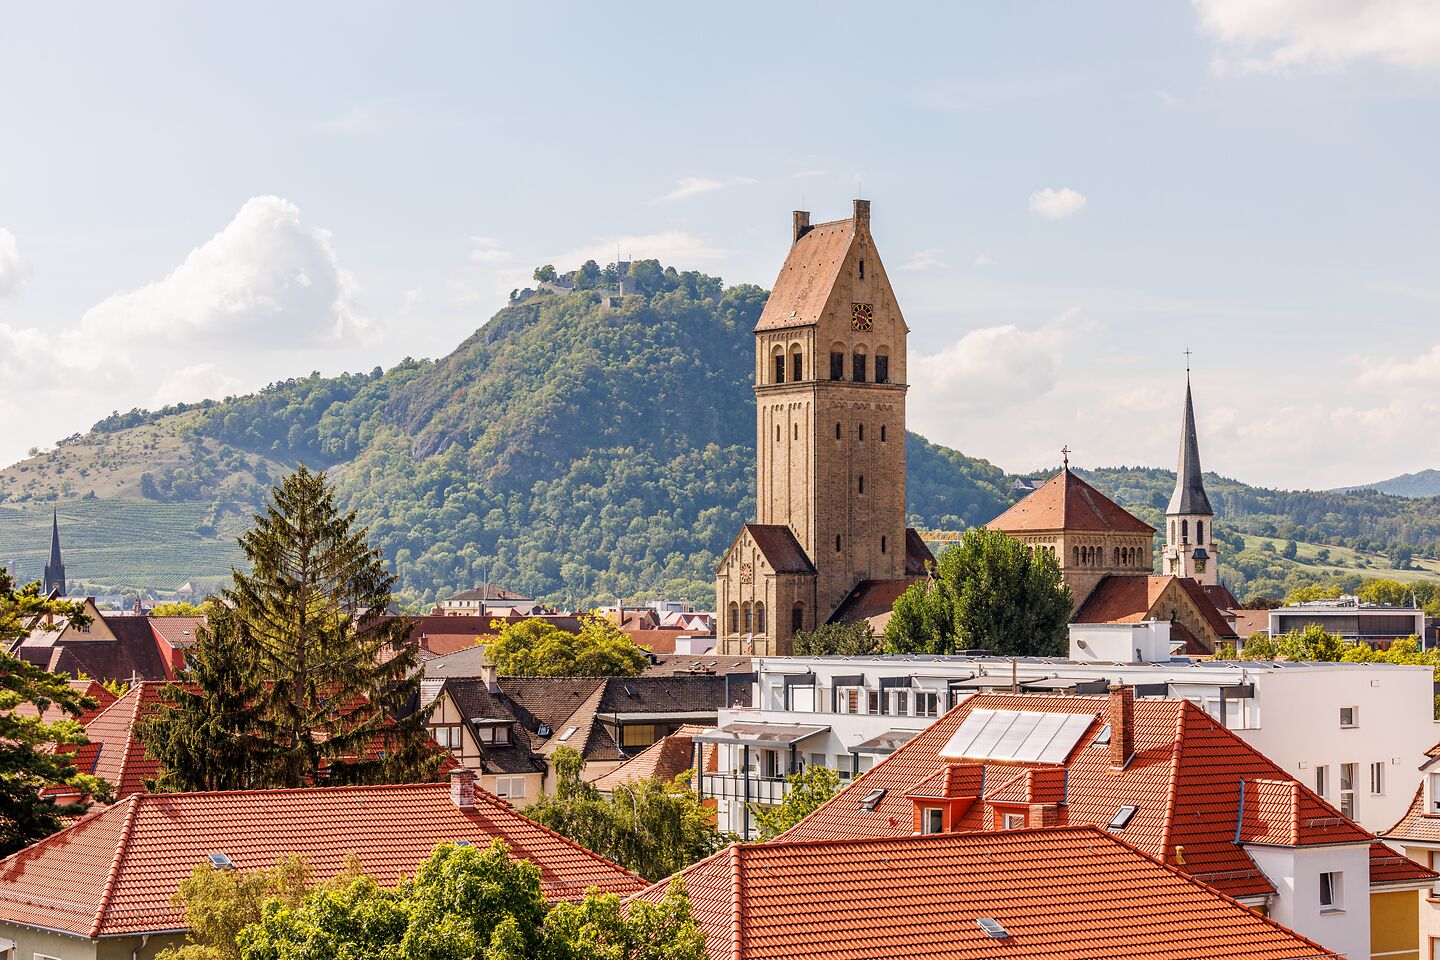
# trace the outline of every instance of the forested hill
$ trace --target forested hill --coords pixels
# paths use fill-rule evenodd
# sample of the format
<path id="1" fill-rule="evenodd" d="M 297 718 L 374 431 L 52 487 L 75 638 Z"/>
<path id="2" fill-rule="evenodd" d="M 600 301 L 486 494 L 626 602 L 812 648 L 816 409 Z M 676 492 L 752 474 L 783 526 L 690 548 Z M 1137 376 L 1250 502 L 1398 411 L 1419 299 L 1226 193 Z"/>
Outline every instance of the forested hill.
<path id="1" fill-rule="evenodd" d="M 571 276 L 582 289 L 540 293 L 509 304 L 447 357 L 332 378 L 317 375 L 281 382 L 246 397 L 111 416 L 86 433 L 0 473 L 0 560 L 20 559 L 24 574 L 37 577 L 48 542 L 49 507 L 58 500 L 69 576 L 94 592 L 107 585 L 172 589 L 185 580 L 214 582 L 236 561 L 233 538 L 276 477 L 300 461 L 326 468 L 400 575 L 404 600 L 419 604 L 486 578 L 551 600 L 575 603 L 662 594 L 709 602 L 715 563 L 753 507 L 752 329 L 767 293 L 754 285 L 724 288 L 718 279 L 641 260 L 628 266 L 633 295 L 613 297 L 594 288 L 614 278 L 614 267 Z M 1366 537 L 1376 548 L 1403 542 L 1424 553 L 1440 540 L 1440 503 L 1364 494 L 1286 494 L 1215 480 L 1230 529 L 1330 542 Z M 912 523 L 946 531 L 983 523 L 1014 501 L 1013 480 L 996 466 L 910 436 L 908 498 Z M 1174 477 L 1166 471 L 1120 469 L 1095 473 L 1093 480 L 1154 523 Z M 1276 572 L 1238 570 L 1233 576 L 1260 580 Z"/>

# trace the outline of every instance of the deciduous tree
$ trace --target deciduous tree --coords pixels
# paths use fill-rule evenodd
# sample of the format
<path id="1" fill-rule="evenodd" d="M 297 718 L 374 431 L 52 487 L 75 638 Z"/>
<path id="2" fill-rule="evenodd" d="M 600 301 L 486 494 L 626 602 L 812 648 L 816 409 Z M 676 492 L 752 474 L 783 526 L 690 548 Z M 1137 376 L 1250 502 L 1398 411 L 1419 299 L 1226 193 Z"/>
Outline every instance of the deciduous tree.
<path id="1" fill-rule="evenodd" d="M 783 801 L 774 806 L 751 805 L 751 812 L 759 829 L 759 839 L 763 841 L 775 838 L 800 822 L 834 796 L 840 788 L 840 778 L 836 772 L 825 767 L 813 766 L 803 771 L 790 774 L 787 778 L 788 790 Z"/>
<path id="2" fill-rule="evenodd" d="M 540 618 L 533 618 L 515 623 L 496 623 L 499 632 L 487 648 L 487 654 L 501 675 L 526 676 L 634 676 L 642 672 L 649 662 L 645 652 L 609 620 L 596 616 L 585 617 L 578 632 L 565 631 Z"/>

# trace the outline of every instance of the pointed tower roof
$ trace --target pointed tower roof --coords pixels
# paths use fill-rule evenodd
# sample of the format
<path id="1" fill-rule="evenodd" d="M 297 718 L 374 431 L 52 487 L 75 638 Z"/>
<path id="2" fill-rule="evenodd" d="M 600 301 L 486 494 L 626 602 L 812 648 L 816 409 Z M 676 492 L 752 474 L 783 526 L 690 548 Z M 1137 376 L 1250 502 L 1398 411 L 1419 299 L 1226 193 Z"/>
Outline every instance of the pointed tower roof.
<path id="1" fill-rule="evenodd" d="M 1046 483 L 986 525 L 988 529 L 1009 533 L 1032 531 L 1065 531 L 1153 533 L 1154 529 L 1137 518 L 1076 475 L 1067 466 Z"/>
<path id="2" fill-rule="evenodd" d="M 61 553 L 58 529 L 58 508 L 52 511 L 52 539 L 49 562 L 51 568 L 58 570 L 63 566 L 61 558 Z"/>
<path id="3" fill-rule="evenodd" d="M 1198 443 L 1189 375 L 1187 369 L 1185 400 L 1181 429 L 1181 440 L 1175 489 L 1167 509 L 1167 515 L 1199 515 L 1210 516 L 1214 513 L 1204 488 L 1198 449 Z"/>

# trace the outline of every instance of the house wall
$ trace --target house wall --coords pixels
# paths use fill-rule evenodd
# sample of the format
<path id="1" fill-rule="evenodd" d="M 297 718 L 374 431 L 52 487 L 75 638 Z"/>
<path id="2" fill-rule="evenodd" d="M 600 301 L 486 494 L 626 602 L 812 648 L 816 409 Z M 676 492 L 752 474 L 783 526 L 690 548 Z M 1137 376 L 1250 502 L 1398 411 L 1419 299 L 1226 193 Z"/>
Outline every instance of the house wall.
<path id="1" fill-rule="evenodd" d="M 1237 731 L 1244 739 L 1313 790 L 1316 786 L 1316 767 L 1328 767 L 1326 801 L 1340 807 L 1340 764 L 1355 763 L 1357 773 L 1353 818 L 1368 829 L 1381 832 L 1394 824 L 1407 809 L 1422 778 L 1418 768 L 1425 758 L 1425 751 L 1440 739 L 1440 726 L 1434 721 L 1433 676 L 1426 666 L 1373 671 L 1360 664 L 1360 668 L 1282 669 L 1255 673 L 1256 697 L 1264 704 L 1263 721 L 1256 729 Z M 1370 765 L 1383 763 L 1383 792 L 1377 795 L 1370 792 Z M 1342 729 L 1338 712 L 1342 706 L 1356 706 L 1358 726 Z"/>
<path id="2" fill-rule="evenodd" d="M 1440 944 L 1440 898 L 1432 891 L 1417 891 L 1418 928 L 1420 956 L 1425 960 L 1431 960 L 1432 955 L 1439 956 L 1431 946 L 1432 942 Z M 1387 844 L 1413 860 L 1432 869 L 1440 868 L 1440 843 L 1415 843 L 1387 840 Z"/>
<path id="3" fill-rule="evenodd" d="M 1420 938 L 1420 915 L 1422 892 L 1413 890 L 1389 891 L 1371 895 L 1371 956 L 1377 960 L 1421 960 L 1420 947 L 1422 942 Z"/>
<path id="4" fill-rule="evenodd" d="M 1371 908 L 1369 889 L 1369 852 L 1366 843 L 1334 846 L 1293 848 L 1246 845 L 1246 850 L 1278 892 L 1269 915 L 1276 921 L 1352 960 L 1370 957 Z M 1343 893 L 1340 908 L 1326 910 L 1320 906 L 1321 873 L 1338 871 L 1343 877 Z"/>
<path id="5" fill-rule="evenodd" d="M 124 937 L 92 939 L 49 932 L 0 921 L 0 938 L 16 942 L 15 960 L 37 960 L 37 955 L 63 960 L 152 960 L 163 949 L 183 943 L 185 936 L 173 934 L 148 937 Z"/>

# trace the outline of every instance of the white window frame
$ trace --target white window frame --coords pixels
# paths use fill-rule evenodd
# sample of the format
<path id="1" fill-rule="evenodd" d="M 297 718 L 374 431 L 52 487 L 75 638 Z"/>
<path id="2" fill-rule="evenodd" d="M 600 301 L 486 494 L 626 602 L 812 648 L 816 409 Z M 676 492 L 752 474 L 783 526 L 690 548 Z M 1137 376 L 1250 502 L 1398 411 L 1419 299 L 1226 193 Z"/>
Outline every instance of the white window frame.
<path id="1" fill-rule="evenodd" d="M 1025 829 L 1027 818 L 1025 814 L 1015 813 L 1004 813 L 1002 816 L 1002 829 L 1008 830 L 1015 829 Z"/>
<path id="2" fill-rule="evenodd" d="M 1340 763 L 1339 793 L 1339 807 L 1344 816 L 1353 819 L 1354 815 L 1355 782 L 1358 772 L 1358 763 Z"/>
<path id="3" fill-rule="evenodd" d="M 1344 896 L 1343 871 L 1329 871 L 1319 874 L 1319 904 L 1322 913 L 1344 912 Z"/>
<path id="4" fill-rule="evenodd" d="M 911 704 L 910 688 L 898 688 L 890 691 L 890 714 L 897 717 L 910 716 Z"/>
<path id="5" fill-rule="evenodd" d="M 1370 763 L 1370 791 L 1372 796 L 1380 796 L 1384 795 L 1385 775 L 1385 761 L 1379 761 Z"/>
<path id="6" fill-rule="evenodd" d="M 939 715 L 940 694 L 929 690 L 920 690 L 915 692 L 915 716 L 933 718 Z"/>
<path id="7" fill-rule="evenodd" d="M 1330 785 L 1329 772 L 1329 766 L 1326 764 L 1320 764 L 1315 766 L 1315 791 L 1318 796 L 1325 797 L 1328 795 Z"/>
<path id="8" fill-rule="evenodd" d="M 1358 706 L 1351 705 L 1339 707 L 1340 725 L 1341 729 L 1353 729 L 1358 728 Z M 1346 715 L 1348 711 L 1349 718 L 1347 722 Z"/>
<path id="9" fill-rule="evenodd" d="M 922 809 L 922 833 L 928 834 L 944 833 L 943 818 L 944 812 L 942 808 L 927 807 Z"/>
<path id="10" fill-rule="evenodd" d="M 523 776 L 496 777 L 496 795 L 508 800 L 518 799 L 523 800 L 527 798 L 526 780 Z"/>

